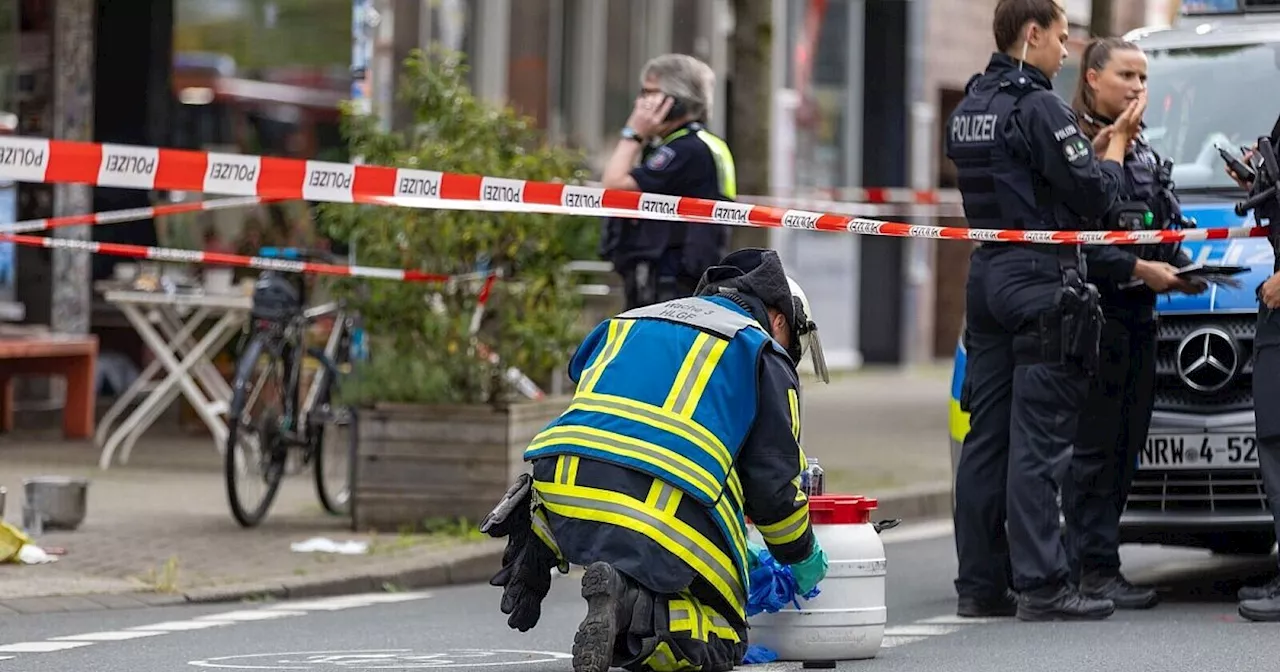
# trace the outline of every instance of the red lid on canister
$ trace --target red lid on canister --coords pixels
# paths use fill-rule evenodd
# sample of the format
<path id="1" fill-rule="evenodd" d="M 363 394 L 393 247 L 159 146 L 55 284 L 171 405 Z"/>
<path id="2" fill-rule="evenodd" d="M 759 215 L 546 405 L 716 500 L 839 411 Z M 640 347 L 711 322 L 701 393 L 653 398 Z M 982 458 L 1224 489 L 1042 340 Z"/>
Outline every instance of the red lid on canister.
<path id="1" fill-rule="evenodd" d="M 814 495 L 809 498 L 810 522 L 815 525 L 868 524 L 870 520 L 870 512 L 878 507 L 878 500 L 874 498 L 869 498 L 859 495 Z"/>

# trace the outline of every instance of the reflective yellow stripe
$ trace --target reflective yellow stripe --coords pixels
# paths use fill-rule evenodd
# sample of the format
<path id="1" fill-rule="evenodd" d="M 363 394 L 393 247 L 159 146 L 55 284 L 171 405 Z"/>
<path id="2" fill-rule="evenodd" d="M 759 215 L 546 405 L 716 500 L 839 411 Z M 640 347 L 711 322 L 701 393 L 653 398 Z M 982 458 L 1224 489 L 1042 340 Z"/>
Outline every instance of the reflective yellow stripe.
<path id="1" fill-rule="evenodd" d="M 698 361 L 705 357 L 705 353 L 709 348 L 712 337 L 704 332 L 700 332 L 689 349 L 674 379 L 667 397 L 662 407 L 664 411 L 677 411 L 676 407 L 681 391 L 685 389 Z"/>
<path id="2" fill-rule="evenodd" d="M 527 449 L 531 451 L 550 446 L 568 444 L 597 450 L 655 465 L 663 472 L 672 474 L 683 478 L 713 501 L 719 497 L 721 489 L 714 477 L 698 465 L 676 452 L 661 446 L 616 433 L 580 425 L 564 425 L 548 429 L 537 436 Z"/>
<path id="3" fill-rule="evenodd" d="M 695 615 L 691 606 L 687 601 L 681 600 L 674 600 L 669 603 L 669 623 L 668 627 L 672 634 L 683 633 L 689 633 L 690 638 L 693 638 L 694 622 Z"/>
<path id="4" fill-rule="evenodd" d="M 732 461 L 728 450 L 720 439 L 711 432 L 690 418 L 681 416 L 659 407 L 623 397 L 588 392 L 576 394 L 570 408 L 574 409 L 617 416 L 647 425 L 676 435 L 700 447 L 715 459 L 724 471 L 728 471 Z"/>
<path id="5" fill-rule="evenodd" d="M 798 396 L 796 390 L 792 388 L 788 388 L 788 400 L 791 422 L 791 429 L 794 437 L 798 442 L 800 433 L 800 416 L 798 406 Z"/>
<path id="6" fill-rule="evenodd" d="M 739 642 L 740 638 L 737 632 L 727 620 L 714 611 L 704 612 L 705 619 L 704 624 L 704 631 L 708 634 L 714 634 L 721 639 L 730 642 Z M 704 609 L 709 610 L 709 608 L 704 605 Z"/>
<path id="7" fill-rule="evenodd" d="M 744 507 L 744 497 L 740 478 L 735 470 L 730 473 L 728 481 L 729 489 L 734 501 L 734 505 L 740 510 Z"/>
<path id="8" fill-rule="evenodd" d="M 677 139 L 689 134 L 689 128 L 681 128 L 664 137 L 661 141 L 662 145 L 668 144 Z"/>
<path id="9" fill-rule="evenodd" d="M 707 641 L 701 630 L 702 616 L 692 599 L 678 599 L 668 602 L 669 614 L 669 628 L 672 633 L 685 631 L 689 632 L 690 638 L 700 641 Z"/>
<path id="10" fill-rule="evenodd" d="M 662 409 L 687 418 L 693 415 L 709 380 L 728 345 L 729 341 L 714 337 L 704 332 L 696 337 L 685 358 L 676 376 Z"/>
<path id="11" fill-rule="evenodd" d="M 634 324 L 631 320 L 615 320 L 610 321 L 605 344 L 595 362 L 584 372 L 578 389 L 582 392 L 588 392 L 592 390 L 607 366 L 619 353 L 628 333 Z"/>
<path id="12" fill-rule="evenodd" d="M 665 513 L 674 516 L 682 499 L 682 492 L 670 485 L 655 477 L 645 501 L 646 505 L 652 507 Z"/>
<path id="13" fill-rule="evenodd" d="M 736 198 L 736 169 L 732 154 L 726 143 L 718 137 L 705 130 L 700 130 L 697 135 L 709 148 L 716 162 L 721 191 L 725 197 L 732 199 Z"/>
<path id="14" fill-rule="evenodd" d="M 573 485 L 576 481 L 576 477 L 579 461 L 579 457 L 570 455 L 562 455 L 557 460 L 555 474 L 556 482 L 565 485 Z"/>
<path id="15" fill-rule="evenodd" d="M 768 524 L 757 524 L 757 527 L 766 541 L 771 545 L 777 546 L 784 545 L 799 539 L 807 528 L 809 520 L 809 511 L 806 505 L 778 523 Z"/>
<path id="16" fill-rule="evenodd" d="M 745 530 L 739 525 L 737 512 L 741 510 L 741 507 L 734 508 L 727 499 L 722 497 L 717 503 L 715 508 L 723 519 L 730 532 L 730 542 L 740 558 L 747 558 L 747 546 L 745 536 Z M 739 570 L 745 572 L 745 566 Z"/>
<path id="17" fill-rule="evenodd" d="M 949 428 L 951 438 L 962 443 L 970 428 L 970 421 L 969 414 L 961 410 L 960 403 L 958 399 L 951 399 L 949 405 Z"/>
<path id="18" fill-rule="evenodd" d="M 802 447 L 798 446 L 800 461 L 800 471 L 791 483 L 796 490 L 794 501 L 798 503 L 807 501 L 807 497 L 802 488 L 802 474 L 808 469 L 807 458 Z"/>
<path id="19" fill-rule="evenodd" d="M 566 574 L 569 570 L 569 564 L 564 558 L 562 552 L 551 531 L 550 526 L 545 513 L 541 508 L 537 508 L 532 512 L 531 521 L 531 526 L 534 533 L 548 548 L 552 550 L 559 562 L 559 569 Z"/>
<path id="20" fill-rule="evenodd" d="M 741 618 L 745 619 L 744 607 L 745 603 L 743 584 L 732 560 L 712 542 L 682 521 L 642 502 L 614 492 L 581 486 L 568 486 L 544 482 L 537 485 L 546 509 L 565 517 L 606 523 L 633 530 L 645 535 L 688 564 L 717 590 Z"/>
<path id="21" fill-rule="evenodd" d="M 683 658 L 677 659 L 666 641 L 658 643 L 655 649 L 643 663 L 644 667 L 655 672 L 690 672 L 701 669 Z"/>

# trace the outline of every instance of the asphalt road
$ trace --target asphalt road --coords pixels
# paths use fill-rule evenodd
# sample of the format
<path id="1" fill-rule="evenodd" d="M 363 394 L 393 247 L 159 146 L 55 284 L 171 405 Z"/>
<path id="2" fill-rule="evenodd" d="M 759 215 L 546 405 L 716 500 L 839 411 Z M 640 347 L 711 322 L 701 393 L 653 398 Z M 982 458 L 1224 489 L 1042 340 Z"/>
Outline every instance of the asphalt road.
<path id="1" fill-rule="evenodd" d="M 443 669 L 567 672 L 573 633 L 585 610 L 574 575 L 559 578 L 545 604 L 540 627 L 525 635 L 508 629 L 497 607 L 498 590 L 483 584 L 417 593 L 392 593 L 266 604 L 212 605 L 0 617 L 0 672 L 176 672 L 182 670 L 291 670 L 300 672 Z M 876 671 L 927 670 L 990 672 L 1078 669 L 1122 669 L 1127 672 L 1195 670 L 1236 671 L 1273 669 L 1280 658 L 1280 625 L 1243 622 L 1235 613 L 1234 592 L 1243 579 L 1266 579 L 1276 559 L 1247 560 L 1209 557 L 1206 553 L 1153 547 L 1125 547 L 1126 564 L 1133 579 L 1162 587 L 1164 604 L 1149 612 L 1122 612 L 1102 623 L 1030 624 L 1009 620 L 973 623 L 954 618 L 954 546 L 945 526 L 923 526 L 887 531 L 889 622 L 883 648 L 875 660 L 842 662 L 839 669 Z M 800 669 L 798 662 L 741 667 L 759 670 Z"/>

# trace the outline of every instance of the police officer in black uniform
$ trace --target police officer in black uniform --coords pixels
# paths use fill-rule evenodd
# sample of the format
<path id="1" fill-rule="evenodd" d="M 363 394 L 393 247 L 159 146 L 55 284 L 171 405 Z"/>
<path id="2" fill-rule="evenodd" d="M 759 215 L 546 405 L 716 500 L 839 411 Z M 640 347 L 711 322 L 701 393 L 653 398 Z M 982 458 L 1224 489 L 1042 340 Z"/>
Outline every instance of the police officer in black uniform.
<path id="1" fill-rule="evenodd" d="M 1280 145 L 1280 117 L 1268 138 L 1271 147 L 1261 149 L 1262 162 L 1253 164 L 1254 179 L 1238 175 L 1228 169 L 1228 173 L 1250 192 L 1249 204 L 1254 205 L 1254 218 L 1258 225 L 1270 225 L 1268 237 L 1276 256 L 1272 275 L 1257 288 L 1259 306 L 1254 348 L 1253 388 L 1255 421 L 1260 469 L 1277 533 L 1280 539 L 1280 200 L 1275 191 L 1280 172 L 1276 165 L 1275 147 Z M 1238 610 L 1242 617 L 1255 621 L 1280 621 L 1280 576 L 1262 586 L 1248 586 L 1240 589 Z"/>
<path id="2" fill-rule="evenodd" d="M 1086 254 L 1089 277 L 1099 288 L 1105 320 L 1100 341 L 1099 365 L 1081 414 L 1071 465 L 1071 477 L 1064 482 L 1062 501 L 1066 524 L 1066 545 L 1074 579 L 1085 596 L 1113 601 L 1118 609 L 1154 608 L 1159 596 L 1153 589 L 1131 585 L 1120 572 L 1119 525 L 1135 472 L 1139 452 L 1145 444 L 1154 407 L 1157 333 L 1155 308 L 1157 294 L 1173 290 L 1191 294 L 1203 292 L 1208 284 L 1179 277 L 1175 271 L 1192 263 L 1179 244 L 1089 246 Z M 1073 104 L 1082 132 L 1097 144 L 1106 143 L 1113 123 L 1130 102 L 1146 92 L 1147 58 L 1138 46 L 1115 36 L 1093 40 L 1084 52 Z M 1142 136 L 1136 138 L 1124 158 L 1124 180 L 1120 199 L 1102 218 L 1099 228 L 1114 230 L 1148 230 L 1180 227 L 1184 218 L 1171 181 L 1171 163 L 1161 160 Z"/>
<path id="3" fill-rule="evenodd" d="M 621 138 L 603 173 L 602 182 L 605 188 L 642 191 L 648 193 L 726 201 L 737 198 L 735 163 L 726 143 L 706 129 L 714 92 L 714 72 L 704 63 L 688 55 L 670 54 L 651 59 L 642 72 L 643 87 Z M 601 256 L 610 262 L 623 278 L 627 309 L 692 295 L 702 273 L 728 253 L 729 227 L 725 225 L 644 219 L 608 218 L 605 222 L 600 245 Z"/>
<path id="4" fill-rule="evenodd" d="M 967 313 L 964 338 L 968 361 L 960 405 L 972 415 L 956 473 L 955 530 L 959 560 L 957 613 L 962 616 L 1016 616 L 1026 620 L 1107 618 L 1114 610 L 1113 602 L 1085 598 L 1070 584 L 1056 498 L 1067 469 L 1078 413 L 1087 391 L 1087 374 L 1095 368 L 1101 316 L 1095 287 L 1085 282 L 1086 270 L 1079 246 L 1026 243 L 985 243 L 972 254 L 966 297 Z M 984 72 L 969 80 L 964 99 L 949 120 L 946 152 L 956 166 L 969 227 L 1042 231 L 1087 229 L 1115 203 L 1123 180 L 1122 163 L 1126 145 L 1138 132 L 1144 100 L 1119 118 L 1100 162 L 1089 140 L 1080 133 L 1072 110 L 1051 91 L 1051 80 L 1065 60 L 1068 25 L 1063 9 L 1055 0 L 1000 0 L 993 26 L 997 49 Z"/>

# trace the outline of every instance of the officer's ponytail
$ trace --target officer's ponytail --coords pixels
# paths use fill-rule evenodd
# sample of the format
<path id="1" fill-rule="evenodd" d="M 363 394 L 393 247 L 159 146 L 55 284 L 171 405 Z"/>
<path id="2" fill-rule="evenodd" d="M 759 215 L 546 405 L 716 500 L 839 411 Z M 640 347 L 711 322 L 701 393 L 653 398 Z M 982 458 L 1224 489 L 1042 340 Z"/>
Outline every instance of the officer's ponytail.
<path id="1" fill-rule="evenodd" d="M 1097 119 L 1093 92 L 1087 81 L 1087 73 L 1091 70 L 1103 71 L 1110 61 L 1114 50 L 1139 49 L 1136 44 L 1118 37 L 1108 37 L 1092 39 L 1083 52 L 1072 106 L 1082 132 L 1092 139 L 1106 125 Z"/>

